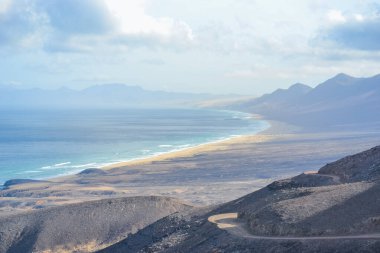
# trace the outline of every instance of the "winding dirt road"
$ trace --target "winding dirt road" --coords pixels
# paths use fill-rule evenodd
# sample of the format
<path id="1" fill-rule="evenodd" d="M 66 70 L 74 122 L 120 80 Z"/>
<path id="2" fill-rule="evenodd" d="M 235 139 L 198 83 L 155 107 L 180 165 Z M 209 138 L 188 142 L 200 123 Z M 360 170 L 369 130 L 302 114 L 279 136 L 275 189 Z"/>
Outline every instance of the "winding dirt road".
<path id="1" fill-rule="evenodd" d="M 380 239 L 380 234 L 368 234 L 358 235 L 336 236 L 312 236 L 308 237 L 290 236 L 257 236 L 250 234 L 245 224 L 237 219 L 238 215 L 237 213 L 224 213 L 222 214 L 214 215 L 209 217 L 208 221 L 217 225 L 221 229 L 225 230 L 231 234 L 235 236 L 251 239 L 277 240 L 334 240 L 345 239 L 349 240 L 354 239 Z"/>

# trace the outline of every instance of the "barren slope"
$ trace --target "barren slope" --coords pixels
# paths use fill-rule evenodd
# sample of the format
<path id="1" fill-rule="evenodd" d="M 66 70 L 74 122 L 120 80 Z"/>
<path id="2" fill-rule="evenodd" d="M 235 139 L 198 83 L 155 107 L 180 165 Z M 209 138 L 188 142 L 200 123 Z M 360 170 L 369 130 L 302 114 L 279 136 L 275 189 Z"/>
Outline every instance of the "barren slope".
<path id="1" fill-rule="evenodd" d="M 100 252 L 281 252 L 378 252 L 380 245 L 380 211 L 380 183 L 378 175 L 380 147 L 369 150 L 340 160 L 324 168 L 318 173 L 303 174 L 290 179 L 275 182 L 260 190 L 215 208 L 196 210 L 185 213 L 171 215 L 160 220 L 122 241 Z M 232 222 L 227 220 L 218 225 L 218 214 L 238 213 L 239 218 Z M 234 230 L 231 225 L 241 224 L 253 236 L 247 236 L 242 231 L 240 226 Z"/>
<path id="2" fill-rule="evenodd" d="M 163 217 L 175 212 L 182 211 L 189 209 L 190 207 L 174 199 L 165 197 L 131 197 L 127 198 L 121 198 L 87 202 L 45 209 L 12 216 L 0 219 L 0 253 L 54 252 L 72 252 L 77 249 L 80 252 L 91 252 L 115 242 Z"/>

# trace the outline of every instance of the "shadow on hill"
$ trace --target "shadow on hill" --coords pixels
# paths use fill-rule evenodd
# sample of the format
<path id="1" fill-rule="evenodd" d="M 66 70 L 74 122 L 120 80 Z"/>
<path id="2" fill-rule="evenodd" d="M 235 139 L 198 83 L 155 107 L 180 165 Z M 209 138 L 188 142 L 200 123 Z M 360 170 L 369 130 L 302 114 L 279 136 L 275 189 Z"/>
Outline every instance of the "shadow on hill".
<path id="1" fill-rule="evenodd" d="M 380 183 L 378 180 L 374 186 L 363 192 L 358 194 L 339 204 L 335 205 L 330 208 L 305 219 L 295 225 L 297 227 L 302 228 L 310 234 L 321 235 L 347 235 L 378 233 L 380 230 Z"/>

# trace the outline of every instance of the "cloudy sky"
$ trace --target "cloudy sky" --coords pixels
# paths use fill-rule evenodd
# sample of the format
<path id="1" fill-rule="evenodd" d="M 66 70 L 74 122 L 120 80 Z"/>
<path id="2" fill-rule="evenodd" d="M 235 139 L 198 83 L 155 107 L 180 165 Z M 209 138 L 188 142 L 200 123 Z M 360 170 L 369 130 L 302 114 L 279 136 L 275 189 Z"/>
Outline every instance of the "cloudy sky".
<path id="1" fill-rule="evenodd" d="M 380 1 L 330 0 L 289 0 L 285 1 L 265 0 L 64 0 L 0 0 L 0 84 L 15 85 L 22 87 L 56 88 L 63 86 L 79 89 L 95 84 L 112 83 L 122 83 L 141 86 L 148 89 L 197 92 L 236 93 L 257 95 L 281 87 L 286 87 L 296 82 L 302 82 L 313 86 L 342 71 L 355 76 L 370 76 L 380 73 Z"/>

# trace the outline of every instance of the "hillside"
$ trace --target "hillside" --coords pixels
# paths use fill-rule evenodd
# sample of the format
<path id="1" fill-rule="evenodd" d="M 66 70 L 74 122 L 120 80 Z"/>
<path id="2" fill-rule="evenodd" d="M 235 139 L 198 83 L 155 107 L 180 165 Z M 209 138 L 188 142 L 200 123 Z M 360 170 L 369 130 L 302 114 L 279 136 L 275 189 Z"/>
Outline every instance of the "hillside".
<path id="1" fill-rule="evenodd" d="M 275 182 L 260 190 L 215 208 L 206 208 L 178 214 L 174 214 L 160 220 L 122 241 L 99 252 L 281 252 L 338 252 L 376 252 L 380 246 L 380 185 L 380 147 L 376 147 L 356 155 L 347 157 L 325 166 L 317 173 L 307 173 L 288 179 Z"/>
<path id="2" fill-rule="evenodd" d="M 117 241 L 163 217 L 175 212 L 188 210 L 190 207 L 174 199 L 163 197 L 155 197 L 138 197 L 120 198 L 86 202 L 39 210 L 0 218 L 0 252 L 15 253 L 42 252 L 46 253 L 51 252 L 91 252 L 95 250 L 106 246 Z"/>
<path id="3" fill-rule="evenodd" d="M 228 107 L 235 109 L 251 112 L 263 115 L 266 119 L 282 121 L 310 128 L 323 128 L 336 126 L 372 124 L 380 122 L 380 82 L 380 75 L 367 78 L 357 78 L 349 76 L 345 74 L 339 74 L 334 77 L 320 84 L 313 88 L 300 84 L 296 84 L 285 90 L 281 89 L 261 97 L 233 105 Z"/>

